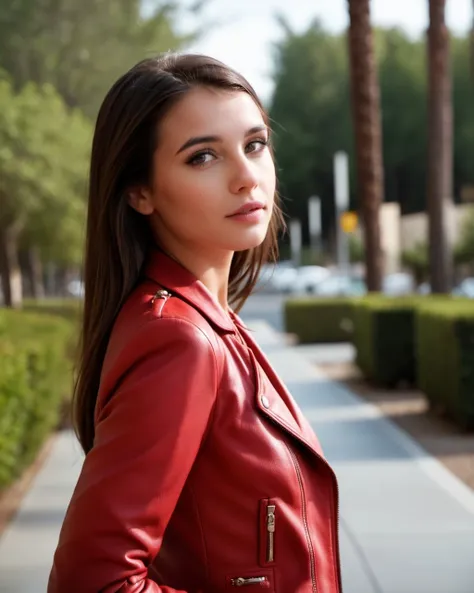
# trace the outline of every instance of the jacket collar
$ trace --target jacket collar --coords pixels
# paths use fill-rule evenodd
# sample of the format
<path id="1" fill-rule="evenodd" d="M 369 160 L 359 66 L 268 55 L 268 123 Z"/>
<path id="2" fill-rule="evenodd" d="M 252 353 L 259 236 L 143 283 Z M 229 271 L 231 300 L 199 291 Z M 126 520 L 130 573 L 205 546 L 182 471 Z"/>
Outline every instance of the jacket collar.
<path id="1" fill-rule="evenodd" d="M 144 269 L 144 275 L 173 294 L 177 295 L 197 309 L 214 325 L 225 332 L 235 332 L 235 327 L 230 317 L 225 313 L 220 305 L 204 284 L 200 281 L 190 272 L 180 264 L 163 252 L 156 248 L 151 248 Z"/>

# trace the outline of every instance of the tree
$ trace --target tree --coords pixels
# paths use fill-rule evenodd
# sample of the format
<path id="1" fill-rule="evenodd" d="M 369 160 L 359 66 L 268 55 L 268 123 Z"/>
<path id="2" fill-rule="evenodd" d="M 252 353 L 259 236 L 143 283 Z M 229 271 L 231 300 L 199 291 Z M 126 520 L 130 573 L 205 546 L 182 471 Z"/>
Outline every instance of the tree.
<path id="1" fill-rule="evenodd" d="M 365 255 L 363 241 L 359 236 L 354 234 L 350 234 L 348 239 L 349 251 L 349 259 L 351 263 L 363 263 L 365 259 Z"/>
<path id="2" fill-rule="evenodd" d="M 472 207 L 469 212 L 464 221 L 461 229 L 460 236 L 455 247 L 454 254 L 455 260 L 458 265 L 468 264 L 472 267 L 474 263 L 474 207 Z"/>
<path id="3" fill-rule="evenodd" d="M 345 36 L 329 34 L 316 22 L 299 34 L 284 26 L 282 38 L 275 47 L 274 73 L 275 89 L 270 108 L 280 187 L 286 212 L 302 221 L 304 242 L 308 244 L 307 221 L 307 198 L 312 195 L 320 196 L 322 204 L 324 243 L 327 248 L 334 224 L 332 153 L 340 149 L 349 151 L 351 166 L 351 209 L 359 209 L 354 189 L 355 183 L 354 160 L 349 92 L 348 55 Z M 402 214 L 424 211 L 426 207 L 427 147 L 427 56 L 425 39 L 410 39 L 403 31 L 374 29 L 374 45 L 379 74 L 381 98 L 384 166 L 384 200 L 400 202 Z M 454 133 L 454 195 L 459 198 L 462 187 L 474 184 L 474 88 L 469 75 L 469 39 L 467 35 L 452 38 Z"/>
<path id="4" fill-rule="evenodd" d="M 381 96 L 385 193 L 385 200 L 399 202 L 403 214 L 424 210 L 426 199 L 426 143 L 427 129 L 426 106 L 426 57 L 422 41 L 409 39 L 405 33 L 397 29 L 375 31 Z"/>
<path id="5" fill-rule="evenodd" d="M 470 80 L 470 45 L 468 36 L 461 38 L 452 37 L 450 45 L 452 59 L 453 111 L 454 120 L 453 141 L 454 156 L 453 177 L 454 194 L 459 196 L 464 186 L 474 185 L 474 161 L 472 157 L 474 153 L 474 80 Z"/>
<path id="6" fill-rule="evenodd" d="M 177 1 L 153 0 L 147 3 L 147 10 L 145 15 L 142 0 L 81 0 L 19 0 L 0 4 L 0 67 L 10 73 L 16 89 L 20 88 L 29 81 L 53 84 L 69 106 L 78 107 L 94 118 L 99 104 L 111 84 L 126 69 L 142 58 L 179 47 L 194 37 L 187 35 L 178 35 L 173 26 L 179 5 Z"/>
<path id="7" fill-rule="evenodd" d="M 45 254 L 54 253 L 55 257 L 70 260 L 80 244 L 84 210 L 85 184 L 92 131 L 90 122 L 78 111 L 68 109 L 59 95 L 50 85 L 38 86 L 30 82 L 17 93 L 8 77 L 2 76 L 0 82 L 0 271 L 6 306 L 20 306 L 22 298 L 20 269 L 18 253 L 21 242 L 25 241 L 29 247 L 36 247 Z"/>
<path id="8" fill-rule="evenodd" d="M 379 215 L 380 206 L 383 201 L 383 190 L 384 186 L 383 171 L 380 106 L 379 88 L 377 79 L 370 14 L 370 0 L 348 0 L 350 22 L 349 31 L 349 47 L 353 116 L 353 122 L 355 134 L 357 174 L 360 204 L 364 228 L 364 239 L 366 259 L 366 282 L 369 291 L 380 291 L 382 284 L 382 256 Z"/>
<path id="9" fill-rule="evenodd" d="M 411 271 L 418 286 L 427 280 L 428 272 L 428 245 L 425 241 L 420 241 L 411 248 L 402 252 L 401 259 L 403 265 Z"/>
<path id="10" fill-rule="evenodd" d="M 343 38 L 326 32 L 318 21 L 313 22 L 303 34 L 297 34 L 281 19 L 284 37 L 274 48 L 274 72 L 275 88 L 270 108 L 270 117 L 273 124 L 273 142 L 275 149 L 280 188 L 286 212 L 293 217 L 307 222 L 307 200 L 312 195 L 319 195 L 321 199 L 324 232 L 327 240 L 328 230 L 335 225 L 334 198 L 333 155 L 338 150 L 344 150 L 352 154 L 352 133 L 350 119 L 347 55 Z M 303 224 L 303 236 L 306 243 L 309 239 L 307 224 Z"/>
<path id="11" fill-rule="evenodd" d="M 428 59 L 428 122 L 428 158 L 427 203 L 429 218 L 429 244 L 431 285 L 433 293 L 446 293 L 451 290 L 453 278 L 451 243 L 448 224 L 452 202 L 452 171 L 453 163 L 452 130 L 452 114 L 449 41 L 449 36 L 445 21 L 445 8 L 446 0 L 429 0 Z"/>

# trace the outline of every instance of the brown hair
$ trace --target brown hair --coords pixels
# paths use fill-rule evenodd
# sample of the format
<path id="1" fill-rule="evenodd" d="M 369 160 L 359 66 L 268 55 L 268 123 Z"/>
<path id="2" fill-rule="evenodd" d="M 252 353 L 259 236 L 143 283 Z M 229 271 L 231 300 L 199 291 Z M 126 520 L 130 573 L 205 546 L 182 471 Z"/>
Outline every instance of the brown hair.
<path id="1" fill-rule="evenodd" d="M 99 112 L 93 140 L 90 171 L 87 226 L 84 269 L 85 298 L 78 370 L 73 399 L 73 420 L 77 436 L 86 454 L 92 448 L 94 437 L 94 412 L 104 358 L 113 325 L 120 308 L 138 282 L 147 253 L 152 243 L 151 231 L 146 218 L 132 209 L 128 203 L 127 190 L 131 187 L 149 182 L 152 174 L 152 160 L 159 123 L 165 113 L 194 86 L 203 86 L 248 93 L 259 107 L 267 125 L 268 118 L 254 90 L 243 77 L 220 62 L 207 56 L 188 54 L 167 54 L 162 57 L 143 60 L 122 76 L 112 87 L 105 98 Z M 229 282 L 229 301 L 239 310 L 255 286 L 261 266 L 267 261 L 275 261 L 277 256 L 277 233 L 283 221 L 281 210 L 276 202 L 268 233 L 263 243 L 255 249 L 235 253 L 231 266 Z"/>

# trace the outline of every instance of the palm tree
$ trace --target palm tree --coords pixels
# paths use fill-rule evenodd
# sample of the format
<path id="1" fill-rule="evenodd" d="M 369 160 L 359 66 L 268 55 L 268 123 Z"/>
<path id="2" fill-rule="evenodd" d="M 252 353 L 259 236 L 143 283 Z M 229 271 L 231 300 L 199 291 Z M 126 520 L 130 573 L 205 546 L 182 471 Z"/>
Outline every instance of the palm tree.
<path id="1" fill-rule="evenodd" d="M 429 245 L 431 289 L 437 293 L 446 293 L 451 290 L 453 280 L 452 243 L 450 235 L 449 220 L 452 208 L 453 124 L 450 67 L 449 34 L 445 21 L 445 10 L 446 0 L 429 0 L 428 57 L 428 153 L 427 206 L 429 218 Z"/>
<path id="2" fill-rule="evenodd" d="M 356 149 L 356 163 L 358 183 L 358 192 L 364 229 L 367 286 L 369 291 L 377 291 L 381 289 L 383 269 L 379 214 L 383 196 L 384 183 L 381 130 L 380 97 L 374 54 L 372 29 L 370 19 L 370 0 L 348 0 L 348 6 L 350 19 L 349 36 L 349 47 L 353 117 Z"/>

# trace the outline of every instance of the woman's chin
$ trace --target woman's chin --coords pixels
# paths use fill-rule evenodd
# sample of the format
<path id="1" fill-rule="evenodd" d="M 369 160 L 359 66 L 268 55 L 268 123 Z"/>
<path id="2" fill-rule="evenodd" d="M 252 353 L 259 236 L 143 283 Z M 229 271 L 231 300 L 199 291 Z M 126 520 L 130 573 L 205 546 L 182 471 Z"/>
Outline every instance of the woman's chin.
<path id="1" fill-rule="evenodd" d="M 256 248 L 263 243 L 267 233 L 267 228 L 264 229 L 260 228 L 256 228 L 252 229 L 249 229 L 232 238 L 228 237 L 227 239 L 227 243 L 231 251 L 244 251 Z M 230 242 L 229 239 L 233 239 Z"/>

